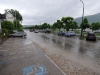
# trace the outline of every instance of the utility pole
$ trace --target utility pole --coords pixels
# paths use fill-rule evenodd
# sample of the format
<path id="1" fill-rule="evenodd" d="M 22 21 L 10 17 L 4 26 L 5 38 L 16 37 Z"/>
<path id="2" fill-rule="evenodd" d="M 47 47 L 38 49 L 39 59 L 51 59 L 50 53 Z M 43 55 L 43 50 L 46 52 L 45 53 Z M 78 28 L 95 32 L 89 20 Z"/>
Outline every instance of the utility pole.
<path id="1" fill-rule="evenodd" d="M 15 12 L 15 16 L 16 26 L 16 31 L 17 29 L 17 21 L 16 14 L 16 10 Z"/>
<path id="2" fill-rule="evenodd" d="M 81 1 L 83 5 L 83 9 L 82 20 L 81 32 L 81 39 L 83 36 L 83 28 L 84 20 L 83 22 L 84 18 L 84 2 L 81 0 L 79 1 Z"/>

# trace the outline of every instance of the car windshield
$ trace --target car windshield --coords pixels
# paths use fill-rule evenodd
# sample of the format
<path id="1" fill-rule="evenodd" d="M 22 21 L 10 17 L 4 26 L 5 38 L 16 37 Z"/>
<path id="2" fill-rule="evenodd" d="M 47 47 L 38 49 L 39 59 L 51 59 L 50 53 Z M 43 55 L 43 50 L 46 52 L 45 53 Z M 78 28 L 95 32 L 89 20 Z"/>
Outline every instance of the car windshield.
<path id="1" fill-rule="evenodd" d="M 90 33 L 92 34 L 87 34 L 90 36 L 94 36 L 96 34 Z"/>

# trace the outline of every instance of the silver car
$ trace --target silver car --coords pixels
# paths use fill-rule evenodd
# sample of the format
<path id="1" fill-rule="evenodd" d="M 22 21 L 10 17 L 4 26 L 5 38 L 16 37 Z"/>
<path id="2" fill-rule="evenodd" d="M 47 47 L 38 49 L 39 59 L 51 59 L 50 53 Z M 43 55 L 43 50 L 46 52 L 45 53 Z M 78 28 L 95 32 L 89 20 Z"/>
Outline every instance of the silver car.
<path id="1" fill-rule="evenodd" d="M 9 34 L 10 37 L 20 37 L 27 36 L 27 33 L 25 32 L 16 32 L 12 34 Z"/>

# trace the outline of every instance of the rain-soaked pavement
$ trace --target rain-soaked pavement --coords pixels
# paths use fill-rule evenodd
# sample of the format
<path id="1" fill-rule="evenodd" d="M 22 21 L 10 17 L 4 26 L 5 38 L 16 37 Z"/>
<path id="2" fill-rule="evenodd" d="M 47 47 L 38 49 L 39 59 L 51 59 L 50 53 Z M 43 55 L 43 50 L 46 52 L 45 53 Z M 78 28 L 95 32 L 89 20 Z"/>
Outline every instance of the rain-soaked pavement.
<path id="1" fill-rule="evenodd" d="M 77 36 L 73 37 L 66 37 L 58 36 L 53 34 L 37 33 L 26 31 L 28 34 L 28 38 L 29 38 L 33 41 L 40 47 L 44 50 L 44 51 L 52 60 L 56 62 L 56 64 L 60 66 L 60 68 L 64 70 L 68 75 L 100 75 L 100 40 L 94 41 L 85 41 L 85 38 L 84 40 L 80 40 Z M 73 68 L 74 70 L 71 69 Z M 80 72 L 82 73 L 77 73 Z M 61 57 L 61 61 L 60 59 Z M 66 64 L 67 62 L 67 66 Z M 63 59 L 65 60 L 62 60 Z M 78 66 L 75 66 L 76 65 Z"/>
<path id="2" fill-rule="evenodd" d="M 31 39 L 27 38 L 13 37 L 15 38 L 10 38 L 1 45 L 0 46 L 0 75 L 66 75 L 51 59 L 44 53 L 42 49 L 37 46 Z"/>
<path id="3" fill-rule="evenodd" d="M 29 71 L 30 68 L 33 68 L 32 72 L 31 72 L 26 75 L 31 75 L 31 74 L 34 70 L 38 72 L 40 72 L 42 66 L 42 68 L 43 74 L 35 74 L 38 75 L 62 75 L 66 73 L 68 75 L 100 75 L 100 40 L 95 41 L 97 42 L 91 41 L 79 40 L 79 38 L 77 36 L 73 37 L 66 37 L 58 36 L 53 34 L 37 33 L 26 31 L 27 33 L 27 38 L 11 38 L 6 41 L 3 45 L 0 45 L 0 75 L 25 75 L 26 72 Z M 52 60 L 56 63 L 55 65 L 52 61 Z M 56 68 L 57 67 L 56 64 L 59 66 L 60 67 Z M 39 70 L 36 69 L 38 68 Z M 33 75 L 35 75 L 34 73 Z"/>

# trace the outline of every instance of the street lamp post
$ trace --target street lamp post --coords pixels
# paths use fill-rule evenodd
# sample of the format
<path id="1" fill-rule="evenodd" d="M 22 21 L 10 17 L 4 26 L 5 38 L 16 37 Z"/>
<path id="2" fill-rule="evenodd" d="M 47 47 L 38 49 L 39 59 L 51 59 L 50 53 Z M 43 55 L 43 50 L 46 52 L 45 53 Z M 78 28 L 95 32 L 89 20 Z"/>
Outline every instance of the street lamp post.
<path id="1" fill-rule="evenodd" d="M 81 39 L 83 36 L 83 27 L 84 21 L 83 23 L 84 17 L 84 2 L 81 0 L 79 1 L 81 1 L 83 5 L 83 9 L 82 20 L 81 32 Z"/>
<path id="2" fill-rule="evenodd" d="M 16 27 L 16 31 L 17 29 L 17 21 L 16 14 L 16 10 L 15 12 L 15 19 L 16 25 L 15 23 Z"/>
<path id="3" fill-rule="evenodd" d="M 41 26 L 41 21 L 39 19 L 33 18 L 39 21 L 40 23 Z"/>

